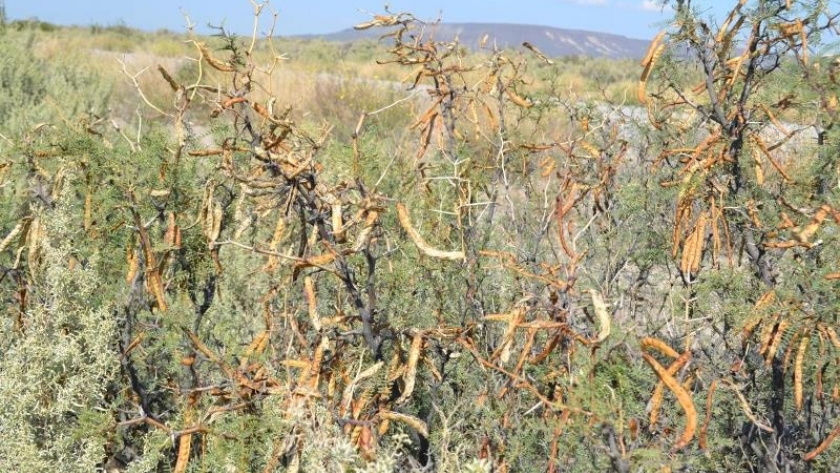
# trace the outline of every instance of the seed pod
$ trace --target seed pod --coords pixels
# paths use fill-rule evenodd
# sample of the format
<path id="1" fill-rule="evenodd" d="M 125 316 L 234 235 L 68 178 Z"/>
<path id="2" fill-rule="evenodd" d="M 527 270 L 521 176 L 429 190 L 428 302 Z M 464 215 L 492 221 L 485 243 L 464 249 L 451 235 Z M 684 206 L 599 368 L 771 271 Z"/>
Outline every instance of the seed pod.
<path id="1" fill-rule="evenodd" d="M 665 49 L 665 45 L 660 43 L 665 34 L 664 29 L 653 40 L 642 63 L 644 68 L 639 81 L 637 89 L 637 98 L 641 104 L 646 104 L 646 84 L 653 67 L 654 67 L 656 61 Z"/>
<path id="2" fill-rule="evenodd" d="M 435 258 L 460 261 L 464 260 L 465 256 L 464 251 L 445 251 L 434 248 L 427 243 L 423 239 L 412 225 L 405 204 L 399 203 L 396 205 L 399 221 L 411 239 L 422 253 L 428 256 Z"/>
<path id="3" fill-rule="evenodd" d="M 416 417 L 409 415 L 395 412 L 388 410 L 381 410 L 379 413 L 380 418 L 390 420 L 401 422 L 406 424 L 414 429 L 419 433 L 425 437 L 428 437 L 428 428 L 425 422 Z"/>
<path id="4" fill-rule="evenodd" d="M 417 332 L 414 336 L 409 352 L 406 372 L 403 379 L 404 379 L 405 385 L 402 393 L 400 397 L 397 401 L 397 404 L 401 404 L 408 400 L 413 392 L 416 380 L 416 375 L 417 365 L 421 352 L 423 340 L 423 336 L 422 332 Z"/>
<path id="5" fill-rule="evenodd" d="M 672 376 L 650 355 L 646 353 L 641 353 L 645 360 L 657 374 L 662 382 L 672 391 L 686 414 L 686 427 L 674 446 L 674 450 L 678 450 L 687 446 L 691 441 L 696 430 L 698 418 L 695 406 L 689 394 L 676 379 Z"/>
<path id="6" fill-rule="evenodd" d="M 802 410 L 803 406 L 803 384 L 802 379 L 804 357 L 807 350 L 808 344 L 810 342 L 810 338 L 807 334 L 802 337 L 799 345 L 794 364 L 794 373 L 793 377 L 794 383 L 794 396 L 795 406 L 797 410 Z"/>
<path id="7" fill-rule="evenodd" d="M 593 343 L 597 345 L 606 340 L 610 333 L 611 329 L 611 321 L 609 312 L 605 303 L 599 292 L 593 289 L 590 289 L 590 293 L 595 312 L 599 323 L 599 332 L 597 337 Z"/>
<path id="8" fill-rule="evenodd" d="M 229 63 L 217 59 L 212 56 L 206 44 L 202 42 L 196 42 L 196 45 L 200 51 L 202 56 L 209 65 L 215 69 L 222 72 L 235 72 L 235 67 Z"/>

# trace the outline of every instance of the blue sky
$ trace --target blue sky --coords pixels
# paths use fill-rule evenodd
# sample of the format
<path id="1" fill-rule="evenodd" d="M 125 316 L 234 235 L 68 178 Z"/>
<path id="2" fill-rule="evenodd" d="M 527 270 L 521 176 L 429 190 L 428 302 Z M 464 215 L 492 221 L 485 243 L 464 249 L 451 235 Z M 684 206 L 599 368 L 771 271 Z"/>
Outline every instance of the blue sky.
<path id="1" fill-rule="evenodd" d="M 423 20 L 436 19 L 440 14 L 446 22 L 500 22 L 534 24 L 614 33 L 647 40 L 655 35 L 660 24 L 670 16 L 669 10 L 663 11 L 657 0 L 312 0 L 308 1 L 274 0 L 270 6 L 279 12 L 278 34 L 330 33 L 370 19 L 368 13 L 381 13 L 385 3 L 389 3 L 393 11 L 410 11 Z M 247 0 L 105 0 L 5 0 L 7 16 L 12 19 L 37 18 L 59 24 L 87 25 L 91 24 L 110 25 L 121 23 L 148 30 L 164 28 L 182 32 L 186 25 L 181 10 L 187 12 L 202 32 L 208 22 L 216 24 L 223 22 L 228 29 L 238 33 L 249 33 L 251 26 L 251 3 Z M 736 4 L 738 0 L 705 0 L 711 12 L 723 12 L 726 7 Z"/>

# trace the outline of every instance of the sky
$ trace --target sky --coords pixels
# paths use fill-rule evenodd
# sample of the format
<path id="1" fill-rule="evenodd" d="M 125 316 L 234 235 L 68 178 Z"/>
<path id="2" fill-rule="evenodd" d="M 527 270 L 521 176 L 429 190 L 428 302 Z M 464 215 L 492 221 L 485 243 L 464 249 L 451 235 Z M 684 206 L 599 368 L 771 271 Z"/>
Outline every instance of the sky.
<path id="1" fill-rule="evenodd" d="M 640 39 L 651 39 L 670 16 L 670 9 L 663 9 L 659 0 L 389 0 L 275 0 L 269 5 L 279 13 L 276 32 L 281 35 L 318 34 L 335 32 L 369 20 L 372 14 L 382 13 L 387 2 L 394 12 L 410 12 L 422 20 L 433 20 L 439 17 L 448 22 L 497 22 L 530 24 L 613 33 Z M 12 20 L 34 18 L 62 25 L 100 25 L 105 26 L 121 24 L 152 31 L 163 28 L 178 32 L 186 31 L 186 24 L 183 12 L 187 13 L 199 32 L 206 33 L 208 23 L 216 25 L 223 23 L 228 30 L 240 34 L 249 34 L 251 30 L 253 5 L 250 0 L 139 0 L 131 1 L 109 0 L 0 0 L 5 1 L 7 17 Z M 708 5 L 710 13 L 720 15 L 738 0 L 706 0 L 695 4 Z M 264 33 L 270 24 L 269 14 L 259 29 Z"/>

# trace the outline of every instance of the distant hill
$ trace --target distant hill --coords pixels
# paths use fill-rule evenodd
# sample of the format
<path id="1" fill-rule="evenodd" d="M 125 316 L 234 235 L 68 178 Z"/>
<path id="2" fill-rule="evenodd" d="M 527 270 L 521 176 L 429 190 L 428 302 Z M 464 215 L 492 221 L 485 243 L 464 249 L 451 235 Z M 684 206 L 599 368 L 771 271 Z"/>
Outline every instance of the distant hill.
<path id="1" fill-rule="evenodd" d="M 612 34 L 579 30 L 564 29 L 546 26 L 496 23 L 442 23 L 429 25 L 424 34 L 433 34 L 436 39 L 446 41 L 457 37 L 464 46 L 475 49 L 485 35 L 489 35 L 487 44 L 490 48 L 495 43 L 500 48 L 519 48 L 523 42 L 529 42 L 551 57 L 576 56 L 640 59 L 644 57 L 650 42 L 649 40 L 634 39 Z M 303 38 L 322 38 L 329 41 L 347 42 L 380 37 L 387 29 L 374 28 L 360 31 L 350 28 L 335 33 L 319 35 L 297 36 Z"/>

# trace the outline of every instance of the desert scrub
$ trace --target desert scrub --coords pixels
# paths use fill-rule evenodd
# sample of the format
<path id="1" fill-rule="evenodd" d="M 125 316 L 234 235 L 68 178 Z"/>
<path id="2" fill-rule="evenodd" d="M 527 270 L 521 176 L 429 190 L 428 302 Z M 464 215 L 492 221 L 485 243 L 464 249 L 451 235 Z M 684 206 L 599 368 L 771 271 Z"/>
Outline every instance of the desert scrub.
<path id="1" fill-rule="evenodd" d="M 28 230 L 29 270 L 35 277 L 28 294 L 29 306 L 21 317 L 23 326 L 14 326 L 11 317 L 4 318 L 0 335 L 3 345 L 0 355 L 0 394 L 5 400 L 0 407 L 0 470 L 21 472 L 50 471 L 58 464 L 67 472 L 92 472 L 105 456 L 105 444 L 112 417 L 106 398 L 107 387 L 119 369 L 118 354 L 112 345 L 116 335 L 116 320 L 108 306 L 88 306 L 104 283 L 92 268 L 96 267 L 95 256 L 83 263 L 76 259 L 73 244 L 78 226 L 71 217 L 75 212 L 65 192 L 52 210 L 36 206 Z"/>
<path id="2" fill-rule="evenodd" d="M 74 123 L 81 114 L 92 111 L 101 113 L 109 99 L 112 89 L 97 73 L 85 67 L 81 55 L 64 51 L 52 61 L 39 57 L 35 47 L 41 40 L 40 33 L 24 30 L 6 32 L 0 45 L 0 87 L 4 92 L 0 98 L 0 133 L 14 135 L 40 122 L 55 124 L 62 122 Z"/>
<path id="3" fill-rule="evenodd" d="M 117 85 L 113 118 L 127 124 L 139 106 L 143 124 L 116 130 L 107 117 L 74 126 L 77 111 L 52 106 L 48 93 L 77 60 L 62 58 L 62 36 L 17 30 L 21 65 L 28 33 L 44 71 L 2 71 L 31 81 L 50 124 L 33 130 L 22 106 L 0 163 L 0 294 L 12 313 L 0 323 L 0 392 L 13 401 L 0 409 L 1 471 L 42 471 L 60 460 L 72 470 L 89 471 L 122 455 L 130 472 L 261 471 L 740 471 L 776 471 L 827 470 L 837 458 L 838 342 L 836 145 L 798 150 L 805 165 L 793 170 L 784 147 L 755 140 L 773 119 L 820 98 L 825 127 L 836 122 L 836 79 L 826 72 L 807 94 L 758 106 L 800 68 L 763 71 L 752 89 L 726 51 L 699 50 L 717 64 L 708 81 L 721 93 L 709 94 L 693 59 L 666 51 L 644 76 L 642 90 L 651 110 L 603 106 L 601 89 L 641 68 L 571 59 L 554 64 L 507 50 L 471 57 L 456 44 L 404 42 L 375 55 L 391 65 L 317 74 L 333 63 L 370 60 L 372 50 L 342 50 L 322 42 L 271 48 L 270 39 L 193 38 L 185 65 L 169 59 L 136 78 L 145 98 L 124 99 Z M 714 98 L 734 121 L 741 89 L 757 91 L 746 121 L 729 123 L 706 107 Z M 670 40 L 707 34 L 708 27 L 689 31 L 691 12 L 681 12 Z M 100 32 L 87 74 L 117 58 L 102 51 L 110 35 Z M 132 77 L 159 58 L 135 55 L 125 58 Z M 95 88 L 66 99 L 93 105 L 101 98 Z M 686 96 L 703 106 L 680 114 L 676 96 Z M 798 40 L 768 31 L 761 33 L 781 48 Z M 375 16 L 374 23 L 400 25 L 411 16 Z M 418 97 L 401 101 L 414 79 Z M 718 35 L 685 47 L 719 44 Z M 407 77 L 403 88 L 382 82 Z M 755 8 L 783 2 L 749 2 Z M 732 25 L 753 25 L 746 16 Z M 736 130 L 744 140 L 725 138 Z"/>

